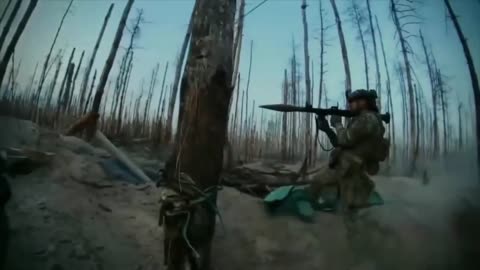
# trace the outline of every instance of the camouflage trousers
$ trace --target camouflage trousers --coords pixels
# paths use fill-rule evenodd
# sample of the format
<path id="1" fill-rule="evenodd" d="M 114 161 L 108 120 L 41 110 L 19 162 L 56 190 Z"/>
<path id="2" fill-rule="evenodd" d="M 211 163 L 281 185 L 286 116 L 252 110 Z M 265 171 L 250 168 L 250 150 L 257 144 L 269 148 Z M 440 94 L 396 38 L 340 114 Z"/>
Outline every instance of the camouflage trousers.
<path id="1" fill-rule="evenodd" d="M 326 188 L 336 187 L 338 192 L 340 205 L 349 209 L 363 207 L 367 206 L 369 197 L 374 189 L 374 183 L 366 173 L 365 167 L 360 159 L 346 155 L 342 155 L 333 166 L 326 166 L 319 171 L 314 177 L 310 185 L 307 189 L 314 198 L 319 198 L 323 190 Z"/>

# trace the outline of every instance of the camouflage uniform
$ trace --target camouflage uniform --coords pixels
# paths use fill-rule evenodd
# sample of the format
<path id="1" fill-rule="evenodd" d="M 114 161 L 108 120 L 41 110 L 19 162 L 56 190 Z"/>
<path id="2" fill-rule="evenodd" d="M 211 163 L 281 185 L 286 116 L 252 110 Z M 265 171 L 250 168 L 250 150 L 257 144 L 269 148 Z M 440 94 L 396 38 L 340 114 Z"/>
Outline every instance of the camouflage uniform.
<path id="1" fill-rule="evenodd" d="M 351 118 L 346 127 L 341 124 L 334 126 L 337 137 L 337 147 L 332 151 L 329 162 L 329 166 L 325 168 L 316 175 L 308 189 L 315 198 L 319 197 L 324 187 L 333 185 L 337 186 L 342 206 L 350 208 L 366 206 L 367 200 L 374 188 L 374 184 L 367 174 L 377 174 L 379 165 L 378 148 L 385 140 L 383 137 L 385 129 L 378 113 L 371 111 L 364 111 L 358 116 Z"/>

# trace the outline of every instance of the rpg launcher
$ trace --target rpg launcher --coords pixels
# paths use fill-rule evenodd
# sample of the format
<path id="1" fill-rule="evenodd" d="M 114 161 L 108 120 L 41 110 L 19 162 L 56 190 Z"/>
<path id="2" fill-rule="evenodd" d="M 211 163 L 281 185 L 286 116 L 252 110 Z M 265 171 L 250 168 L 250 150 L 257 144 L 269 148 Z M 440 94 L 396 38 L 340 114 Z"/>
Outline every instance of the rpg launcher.
<path id="1" fill-rule="evenodd" d="M 321 117 L 328 115 L 335 115 L 343 117 L 353 117 L 358 115 L 358 113 L 353 112 L 349 110 L 340 109 L 337 107 L 332 107 L 328 109 L 319 108 L 315 108 L 308 104 L 303 107 L 296 106 L 283 104 L 274 104 L 270 105 L 261 105 L 260 108 L 262 108 L 282 112 L 298 112 L 313 113 Z M 390 121 L 390 115 L 388 112 L 380 115 L 382 121 L 389 125 Z"/>

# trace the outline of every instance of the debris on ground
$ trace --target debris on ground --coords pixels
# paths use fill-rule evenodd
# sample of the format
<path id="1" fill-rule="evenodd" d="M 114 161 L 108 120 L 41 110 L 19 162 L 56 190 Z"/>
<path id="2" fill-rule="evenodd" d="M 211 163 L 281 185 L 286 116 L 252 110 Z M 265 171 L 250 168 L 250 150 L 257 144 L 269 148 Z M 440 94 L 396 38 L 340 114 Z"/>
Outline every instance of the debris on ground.
<path id="1" fill-rule="evenodd" d="M 477 214 L 479 207 L 465 190 L 435 189 L 434 185 L 425 186 L 409 178 L 395 177 L 376 177 L 375 181 L 385 205 L 361 210 L 349 219 L 334 213 L 314 212 L 312 224 L 291 217 L 274 215 L 265 210 L 264 200 L 225 186 L 218 196 L 218 206 L 222 223 L 219 219 L 213 246 L 213 262 L 216 269 L 269 269 L 392 269 L 476 269 L 467 267 L 480 263 L 478 256 L 468 256 L 464 254 L 478 254 L 478 246 L 472 242 L 465 230 L 478 232 L 480 221 Z M 54 153 L 50 162 L 27 175 L 19 176 L 11 182 L 13 195 L 7 209 L 11 224 L 11 241 L 6 269 L 19 270 L 42 269 L 67 269 L 71 270 L 90 269 L 161 269 L 163 265 L 163 231 L 158 225 L 160 189 L 155 187 L 153 182 L 138 185 L 114 178 L 101 166 L 101 161 L 112 157 L 100 148 L 92 146 L 80 139 L 54 135 L 38 129 L 38 140 L 5 147 L 27 148 Z M 290 165 L 274 165 L 244 164 L 249 176 L 260 166 L 261 174 L 278 173 L 288 175 L 297 170 Z M 237 183 L 252 183 L 250 178 L 243 179 L 237 174 Z"/>

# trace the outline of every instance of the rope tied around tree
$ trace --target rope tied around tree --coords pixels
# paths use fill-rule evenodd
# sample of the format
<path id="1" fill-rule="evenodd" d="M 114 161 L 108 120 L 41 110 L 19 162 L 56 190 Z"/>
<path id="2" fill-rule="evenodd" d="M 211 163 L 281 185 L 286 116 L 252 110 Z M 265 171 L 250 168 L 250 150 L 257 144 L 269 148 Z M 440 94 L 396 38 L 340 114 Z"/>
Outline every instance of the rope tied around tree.
<path id="1" fill-rule="evenodd" d="M 159 226 L 164 227 L 165 233 L 166 248 L 165 253 L 165 265 L 169 262 L 171 253 L 172 241 L 182 239 L 190 251 L 190 259 L 194 259 L 199 260 L 201 257 L 200 252 L 197 251 L 198 247 L 202 245 L 204 241 L 203 231 L 199 232 L 194 232 L 189 230 L 192 224 L 197 223 L 201 225 L 209 211 L 214 212 L 219 218 L 220 223 L 224 229 L 223 219 L 215 203 L 216 199 L 217 193 L 222 187 L 217 185 L 209 187 L 204 190 L 198 187 L 197 183 L 187 173 L 181 172 L 177 180 L 180 188 L 176 189 L 166 187 L 162 192 L 160 200 L 161 205 L 159 219 Z"/>

